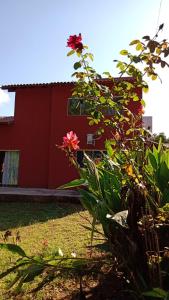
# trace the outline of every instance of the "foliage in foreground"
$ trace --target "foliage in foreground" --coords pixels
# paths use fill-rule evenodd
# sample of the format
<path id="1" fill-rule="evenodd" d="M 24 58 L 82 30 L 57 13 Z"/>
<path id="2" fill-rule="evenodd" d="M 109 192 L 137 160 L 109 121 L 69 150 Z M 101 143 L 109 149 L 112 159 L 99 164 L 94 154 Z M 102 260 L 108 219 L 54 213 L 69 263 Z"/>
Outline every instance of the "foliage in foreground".
<path id="1" fill-rule="evenodd" d="M 64 273 L 75 272 L 75 271 L 81 273 L 87 263 L 87 259 L 80 258 L 76 258 L 75 253 L 72 253 L 70 257 L 64 256 L 62 251 L 60 248 L 52 255 L 48 257 L 43 257 L 41 254 L 36 256 L 28 256 L 25 252 L 20 246 L 13 244 L 7 244 L 9 243 L 4 244 L 0 243 L 0 249 L 4 249 L 9 251 L 13 254 L 18 254 L 19 256 L 15 263 L 13 267 L 9 268 L 4 272 L 0 273 L 0 279 L 4 278 L 11 273 L 15 274 L 14 278 L 8 287 L 10 290 L 13 286 L 15 288 L 15 292 L 20 292 L 22 287 L 24 283 L 32 282 L 36 276 L 43 274 L 43 278 L 31 292 L 36 292 L 40 290 L 44 286 L 49 283 L 57 277 L 63 276 Z"/>
<path id="2" fill-rule="evenodd" d="M 148 85 L 144 78 L 148 76 L 155 81 L 158 77 L 156 66 L 164 67 L 169 65 L 164 59 L 169 55 L 169 46 L 167 40 L 158 41 L 158 35 L 163 26 L 161 24 L 153 39 L 149 36 L 144 36 L 142 41 L 137 39 L 129 44 L 135 47 L 134 55 L 126 49 L 119 52 L 129 60 L 116 61 L 119 72 L 119 80 L 115 80 L 108 71 L 104 73 L 107 82 L 90 66 L 89 61 L 93 59 L 93 54 L 84 51 L 88 48 L 82 44 L 82 36 L 71 36 L 68 41 L 68 46 L 73 49 L 67 55 L 77 54 L 78 60 L 74 65 L 75 72 L 73 75 L 77 80 L 73 93 L 73 97 L 86 101 L 89 108 L 89 125 L 98 125 L 96 136 L 102 135 L 108 131 L 110 137 L 105 143 L 107 154 L 102 153 L 102 157 L 99 162 L 94 161 L 85 153 L 84 168 L 79 168 L 74 152 L 79 148 L 77 137 L 72 131 L 64 138 L 62 148 L 66 153 L 71 162 L 78 168 L 81 178 L 65 186 L 65 188 L 84 184 L 85 189 L 81 189 L 82 203 L 88 210 L 93 217 L 92 230 L 92 237 L 98 220 L 102 225 L 105 237 L 108 241 L 111 257 L 108 261 L 111 265 L 113 258 L 117 263 L 117 268 L 131 284 L 131 293 L 137 294 L 137 298 L 152 297 L 167 299 L 169 282 L 169 254 L 167 241 L 164 237 L 168 236 L 168 226 L 169 156 L 169 152 L 159 145 L 158 149 L 152 145 L 149 135 L 141 126 L 144 100 L 139 97 L 138 92 L 141 88 L 147 93 Z M 22 257 L 13 268 L 0 275 L 3 277 L 14 270 L 18 273 L 12 285 L 18 282 L 18 289 L 26 281 L 32 280 L 38 275 L 43 274 L 44 278 L 41 283 L 46 282 L 54 275 L 60 274 L 69 268 L 77 270 L 75 266 L 78 261 L 85 271 L 86 260 L 75 259 L 55 257 L 49 257 L 47 261 L 36 257 L 28 257 L 21 248 L 1 244 L 2 248 L 6 247 L 9 251 L 18 252 Z M 133 111 L 131 103 L 135 103 L 138 111 Z M 124 75 L 130 76 L 129 79 L 121 80 Z M 108 107 L 114 114 L 107 115 Z M 67 261 L 71 262 L 71 267 L 67 266 Z M 118 96 L 119 101 L 115 100 L 114 96 Z"/>

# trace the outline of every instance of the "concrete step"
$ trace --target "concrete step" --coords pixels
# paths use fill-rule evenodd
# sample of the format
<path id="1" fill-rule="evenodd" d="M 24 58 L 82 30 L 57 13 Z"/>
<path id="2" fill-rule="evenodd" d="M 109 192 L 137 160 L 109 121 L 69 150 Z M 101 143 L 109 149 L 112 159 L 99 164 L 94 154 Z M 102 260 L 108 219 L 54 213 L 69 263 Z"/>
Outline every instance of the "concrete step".
<path id="1" fill-rule="evenodd" d="M 80 202 L 80 195 L 78 191 L 76 190 L 71 190 L 51 189 L 31 188 L 8 187 L 7 187 L 0 187 L 0 201 L 9 201 L 7 202 L 14 201 L 32 201 L 47 202 L 56 201 L 78 203 Z"/>

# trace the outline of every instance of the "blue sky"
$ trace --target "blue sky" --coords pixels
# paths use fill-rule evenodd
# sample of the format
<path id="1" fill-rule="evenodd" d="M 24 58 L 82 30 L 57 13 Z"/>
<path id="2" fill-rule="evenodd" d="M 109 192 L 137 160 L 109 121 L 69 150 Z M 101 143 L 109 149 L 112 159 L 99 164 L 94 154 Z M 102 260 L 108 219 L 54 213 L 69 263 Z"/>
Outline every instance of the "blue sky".
<path id="1" fill-rule="evenodd" d="M 118 74 L 113 63 L 113 59 L 119 58 L 119 51 L 122 49 L 129 49 L 128 45 L 130 41 L 136 38 L 140 38 L 146 34 L 153 35 L 158 25 L 164 22 L 165 26 L 161 37 L 169 38 L 169 0 L 144 0 L 140 1 L 134 0 L 88 0 L 84 1 L 72 0 L 0 0 L 0 37 L 1 41 L 0 54 L 0 85 L 6 84 L 27 83 L 35 83 L 59 81 L 70 81 L 73 70 L 73 58 L 67 58 L 66 54 L 68 50 L 66 47 L 66 41 L 69 35 L 81 33 L 85 44 L 89 45 L 91 51 L 95 56 L 94 66 L 98 72 L 109 71 L 114 75 Z M 169 137 L 169 124 L 168 120 L 169 110 L 169 86 L 168 82 L 169 72 L 168 68 L 161 73 L 163 84 L 153 82 L 150 86 L 150 93 L 144 97 L 147 102 L 146 115 L 153 115 L 153 132 L 165 132 Z M 9 99 L 7 95 L 0 91 L 0 115 L 7 115 L 11 114 L 13 101 Z"/>

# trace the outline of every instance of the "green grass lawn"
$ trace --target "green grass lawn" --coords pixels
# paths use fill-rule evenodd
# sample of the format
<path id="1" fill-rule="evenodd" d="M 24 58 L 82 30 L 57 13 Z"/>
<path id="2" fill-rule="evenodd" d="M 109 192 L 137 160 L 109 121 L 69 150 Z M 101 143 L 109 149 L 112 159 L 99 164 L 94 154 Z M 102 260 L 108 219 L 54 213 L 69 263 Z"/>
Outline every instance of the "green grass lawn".
<path id="1" fill-rule="evenodd" d="M 28 255 L 33 255 L 42 252 L 46 244 L 48 245 L 47 250 L 52 252 L 59 248 L 61 248 L 64 254 L 69 254 L 74 251 L 79 255 L 86 256 L 86 246 L 90 244 L 90 232 L 83 228 L 82 225 L 89 225 L 87 219 L 90 219 L 88 212 L 83 210 L 80 204 L 42 203 L 15 202 L 11 203 L 0 202 L 0 242 L 3 242 L 4 233 L 8 230 L 12 233 L 11 234 L 6 242 L 11 243 L 15 240 L 18 231 L 21 239 L 18 244 L 22 247 Z M 0 272 L 5 269 L 16 259 L 15 255 L 11 256 L 8 251 L 0 250 Z M 0 295 L 1 299 L 11 299 L 3 296 L 3 285 L 0 283 L 1 290 Z M 21 298 L 24 299 L 32 299 L 30 298 Z M 47 299 L 45 298 L 36 298 L 39 299 Z"/>

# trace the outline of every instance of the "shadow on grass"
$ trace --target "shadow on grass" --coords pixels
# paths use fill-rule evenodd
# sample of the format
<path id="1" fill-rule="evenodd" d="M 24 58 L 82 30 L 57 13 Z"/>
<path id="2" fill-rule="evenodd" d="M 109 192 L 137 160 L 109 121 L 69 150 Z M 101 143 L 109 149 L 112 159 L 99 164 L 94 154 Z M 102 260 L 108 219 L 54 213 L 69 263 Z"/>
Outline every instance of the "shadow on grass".
<path id="1" fill-rule="evenodd" d="M 23 202 L 0 202 L 0 231 L 11 229 L 39 222 L 44 222 L 51 219 L 56 219 L 61 218 L 74 213 L 79 212 L 83 210 L 82 206 L 80 204 L 66 203 L 53 203 Z"/>

